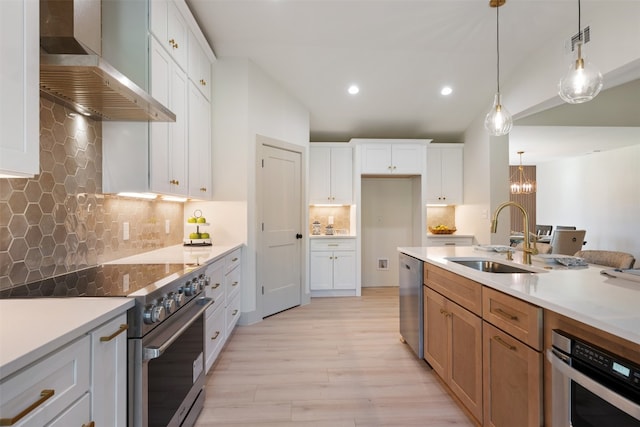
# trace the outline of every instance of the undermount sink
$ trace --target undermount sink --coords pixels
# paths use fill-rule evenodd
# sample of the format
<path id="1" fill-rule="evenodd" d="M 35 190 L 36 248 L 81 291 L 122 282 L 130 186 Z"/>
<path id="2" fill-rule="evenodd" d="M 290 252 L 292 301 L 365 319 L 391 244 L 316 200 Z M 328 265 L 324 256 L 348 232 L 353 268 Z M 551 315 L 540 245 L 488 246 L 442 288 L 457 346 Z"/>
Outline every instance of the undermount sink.
<path id="1" fill-rule="evenodd" d="M 508 274 L 519 273 L 536 273 L 536 271 L 529 270 L 511 265 L 492 260 L 474 259 L 455 259 L 449 258 L 448 260 L 479 271 L 493 273 L 504 273 Z"/>

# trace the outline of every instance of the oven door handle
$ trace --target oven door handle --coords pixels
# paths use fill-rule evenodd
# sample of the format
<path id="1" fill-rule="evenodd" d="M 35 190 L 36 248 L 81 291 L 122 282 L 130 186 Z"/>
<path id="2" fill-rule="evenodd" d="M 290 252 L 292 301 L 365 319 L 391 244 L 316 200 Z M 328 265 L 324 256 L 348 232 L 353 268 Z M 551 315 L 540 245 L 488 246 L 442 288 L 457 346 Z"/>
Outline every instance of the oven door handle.
<path id="1" fill-rule="evenodd" d="M 640 420 L 640 405 L 615 392 L 599 383 L 588 376 L 577 370 L 565 362 L 551 349 L 547 349 L 547 358 L 551 364 L 554 370 L 556 370 L 564 376 L 572 381 L 574 381 L 620 410 L 637 419 Z"/>
<path id="2" fill-rule="evenodd" d="M 211 298 L 201 298 L 197 303 L 200 307 L 197 312 L 190 316 L 189 320 L 186 322 L 164 342 L 160 346 L 153 345 L 147 346 L 143 348 L 143 361 L 146 361 L 160 357 L 197 319 L 213 304 L 214 300 Z"/>

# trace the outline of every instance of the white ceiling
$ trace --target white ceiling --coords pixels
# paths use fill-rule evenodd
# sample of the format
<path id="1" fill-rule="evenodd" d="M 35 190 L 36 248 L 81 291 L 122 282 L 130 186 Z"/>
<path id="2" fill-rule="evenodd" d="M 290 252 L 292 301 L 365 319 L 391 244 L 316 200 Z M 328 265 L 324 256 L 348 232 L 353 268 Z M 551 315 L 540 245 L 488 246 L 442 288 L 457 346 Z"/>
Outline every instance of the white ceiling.
<path id="1" fill-rule="evenodd" d="M 310 110 L 311 141 L 347 141 L 352 138 L 430 138 L 437 142 L 461 142 L 465 130 L 481 111 L 489 108 L 496 88 L 496 9 L 488 7 L 488 0 L 186 0 L 218 57 L 248 57 Z M 510 0 L 500 10 L 500 73 L 503 81 L 527 55 L 545 46 L 545 41 L 554 36 L 570 37 L 577 29 L 577 0 Z M 605 148 L 594 143 L 608 139 L 608 123 L 586 131 L 578 127 L 542 129 L 541 122 L 529 117 L 524 128 L 515 127 L 510 136 L 510 150 L 514 159 L 519 148 L 532 153 L 522 159 L 529 164 L 565 153 L 576 154 Z M 620 144 L 640 143 L 640 134 L 631 130 L 619 130 Z M 582 4 L 582 23 L 589 23 L 589 4 L 619 0 L 584 0 Z M 347 95 L 348 85 L 357 83 L 362 91 L 356 96 Z M 439 95 L 443 85 L 451 85 L 454 93 L 447 97 Z M 578 136 L 585 146 L 566 140 Z"/>

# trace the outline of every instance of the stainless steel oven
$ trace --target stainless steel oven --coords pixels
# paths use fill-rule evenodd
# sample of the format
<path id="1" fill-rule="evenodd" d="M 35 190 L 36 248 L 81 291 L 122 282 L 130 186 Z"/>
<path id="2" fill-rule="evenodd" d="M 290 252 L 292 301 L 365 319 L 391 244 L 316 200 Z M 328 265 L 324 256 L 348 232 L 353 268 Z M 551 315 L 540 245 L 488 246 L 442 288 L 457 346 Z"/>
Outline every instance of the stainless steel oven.
<path id="1" fill-rule="evenodd" d="M 559 330 L 553 330 L 552 335 L 552 348 L 547 350 L 547 357 L 552 367 L 552 422 L 554 427 L 640 427 L 640 366 L 622 358 L 606 350 Z"/>

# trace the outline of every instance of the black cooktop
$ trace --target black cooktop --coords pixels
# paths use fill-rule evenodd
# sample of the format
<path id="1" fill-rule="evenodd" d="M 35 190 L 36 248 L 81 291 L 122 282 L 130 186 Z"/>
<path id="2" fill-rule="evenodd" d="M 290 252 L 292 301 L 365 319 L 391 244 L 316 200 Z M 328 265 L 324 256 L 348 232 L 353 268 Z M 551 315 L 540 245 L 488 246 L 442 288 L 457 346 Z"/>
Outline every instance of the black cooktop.
<path id="1" fill-rule="evenodd" d="M 133 293 L 147 287 L 158 287 L 169 279 L 174 280 L 193 271 L 193 267 L 183 264 L 104 264 L 49 278 L 7 289 L 0 291 L 0 299 L 40 297 L 83 297 L 106 296 L 129 296 Z"/>

